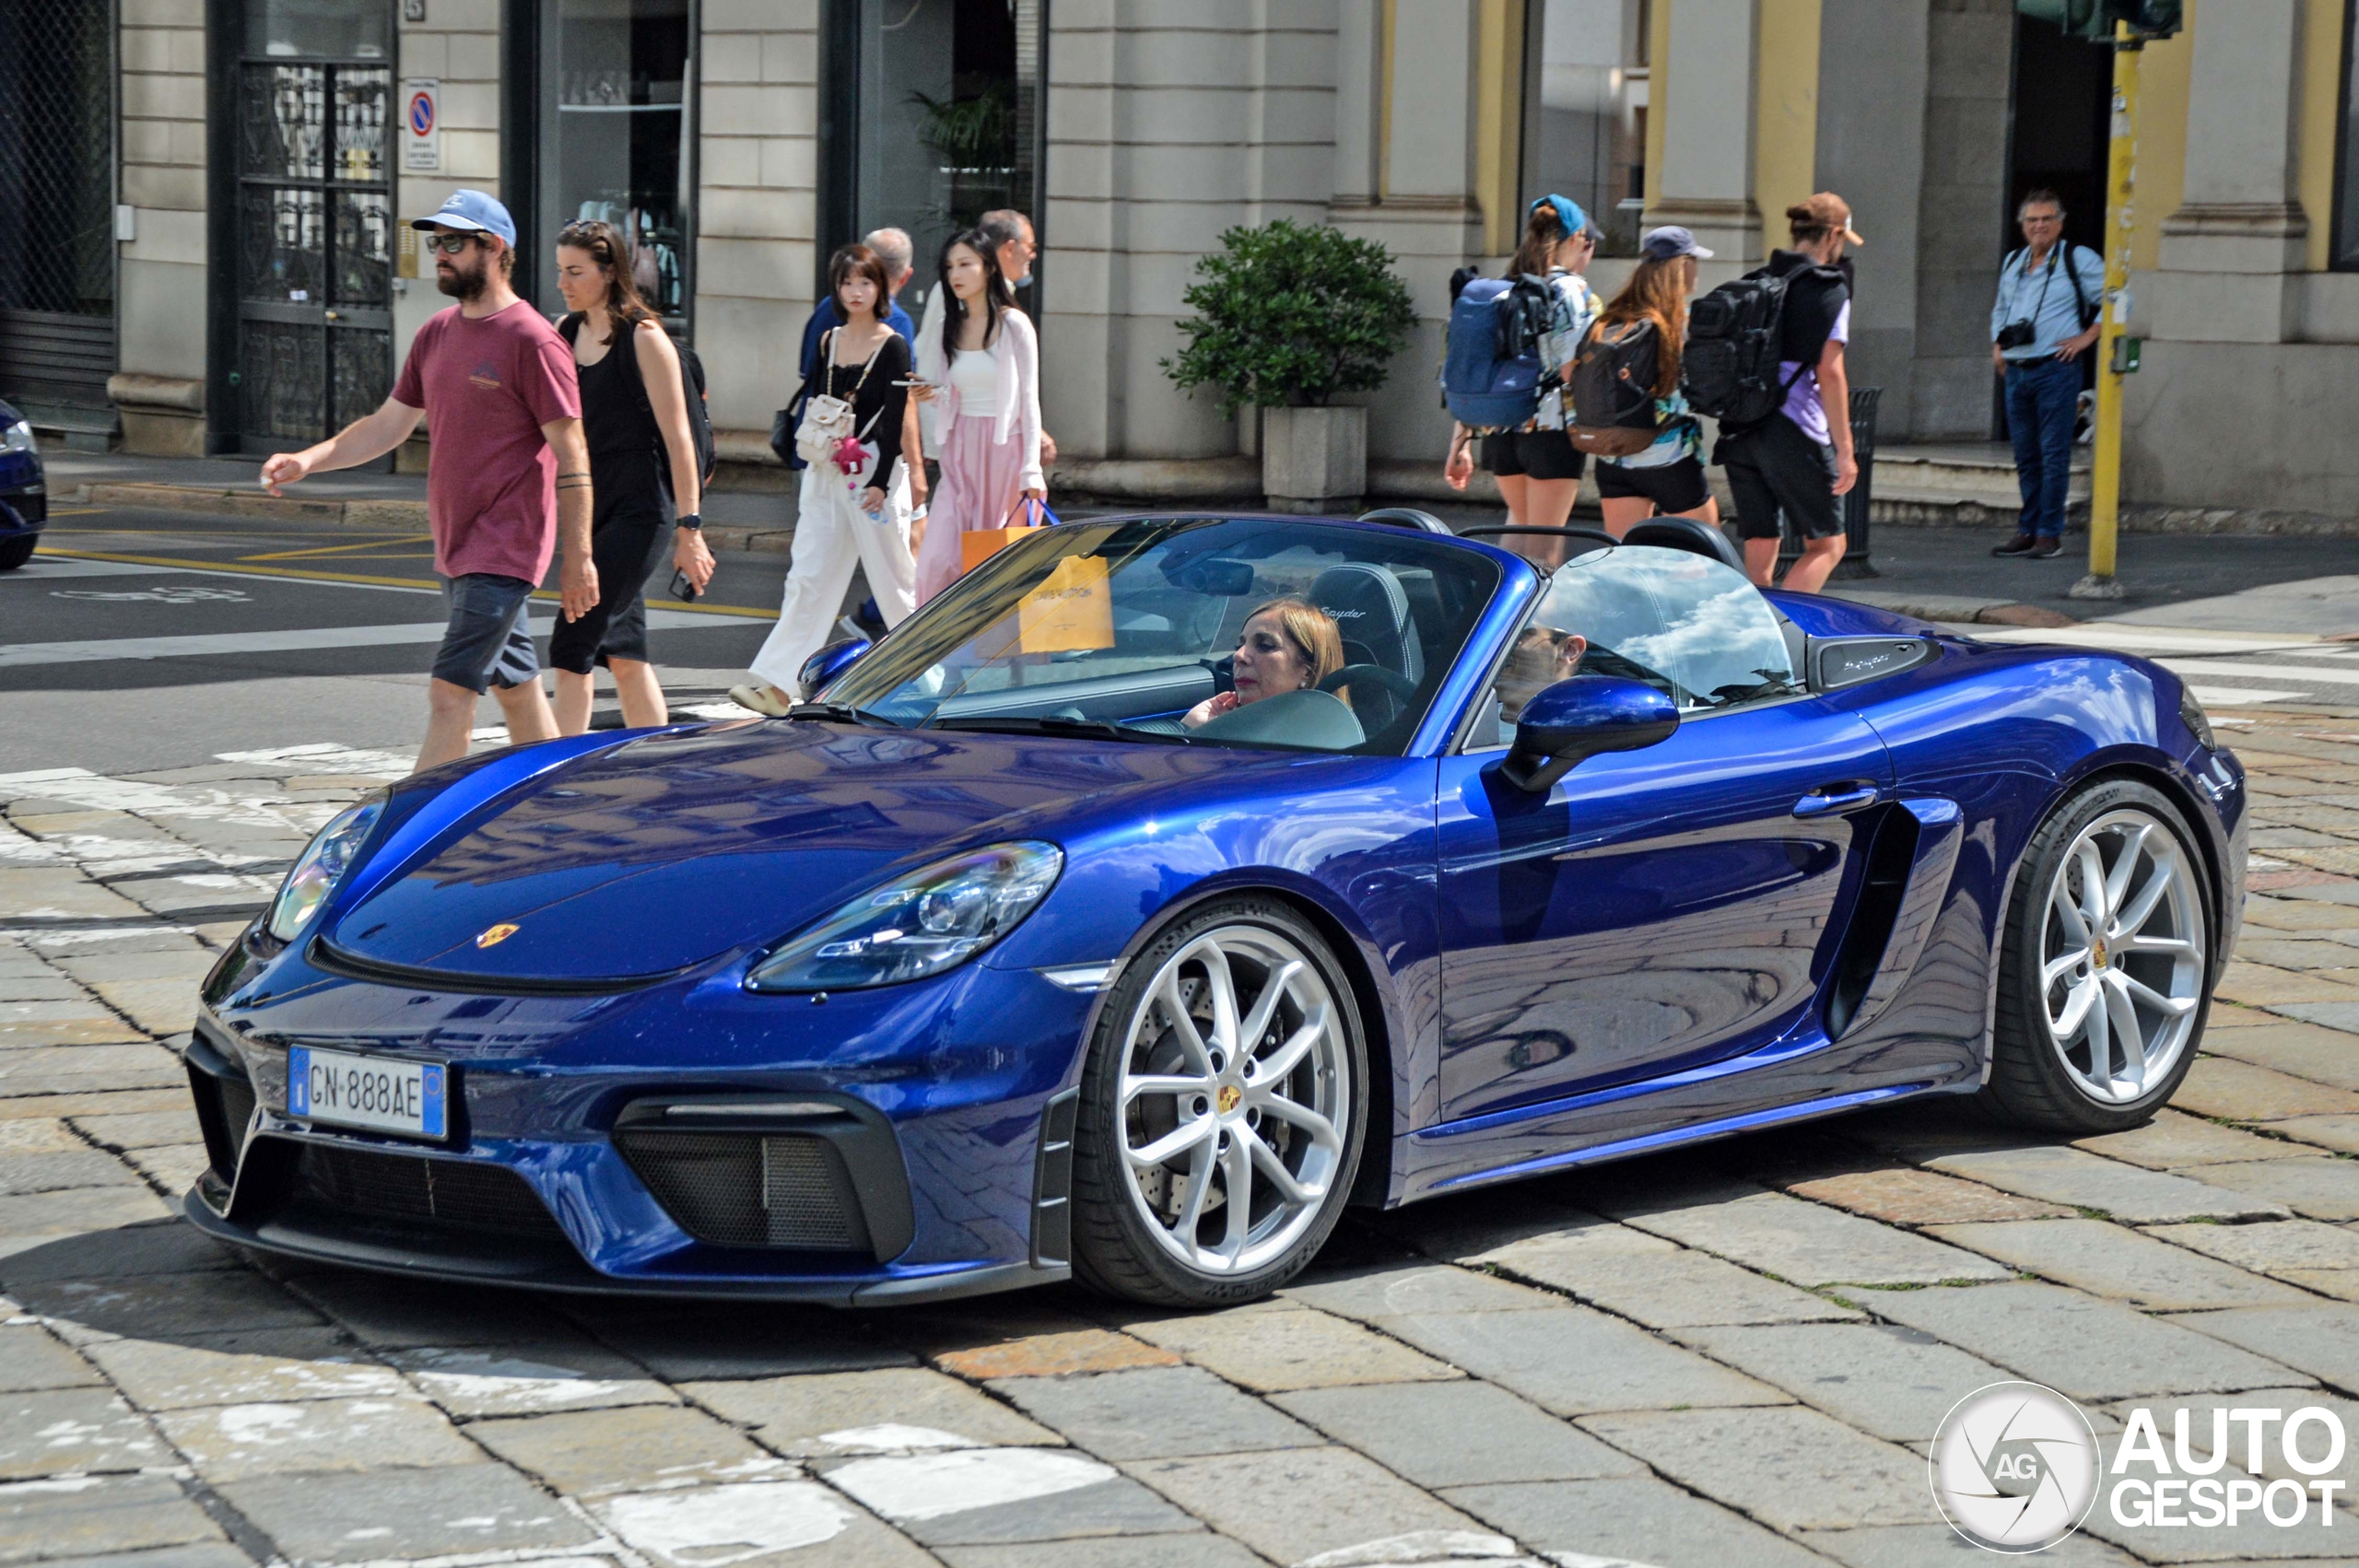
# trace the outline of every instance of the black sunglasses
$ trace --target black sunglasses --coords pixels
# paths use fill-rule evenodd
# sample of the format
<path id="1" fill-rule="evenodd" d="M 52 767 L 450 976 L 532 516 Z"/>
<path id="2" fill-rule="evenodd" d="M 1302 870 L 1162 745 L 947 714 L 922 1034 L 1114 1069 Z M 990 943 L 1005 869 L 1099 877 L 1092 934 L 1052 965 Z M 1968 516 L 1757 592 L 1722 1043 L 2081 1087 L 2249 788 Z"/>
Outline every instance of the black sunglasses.
<path id="1" fill-rule="evenodd" d="M 439 251 L 452 256 L 461 254 L 481 237 L 472 233 L 428 233 L 425 242 L 429 251 Z"/>

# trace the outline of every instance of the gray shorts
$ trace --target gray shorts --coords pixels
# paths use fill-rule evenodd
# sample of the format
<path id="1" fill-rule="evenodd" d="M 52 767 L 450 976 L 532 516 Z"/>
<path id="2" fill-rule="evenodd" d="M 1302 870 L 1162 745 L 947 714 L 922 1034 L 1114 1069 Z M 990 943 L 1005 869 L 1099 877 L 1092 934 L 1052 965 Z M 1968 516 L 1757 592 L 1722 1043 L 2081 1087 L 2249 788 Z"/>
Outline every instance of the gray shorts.
<path id="1" fill-rule="evenodd" d="M 478 572 L 444 579 L 443 592 L 448 612 L 448 624 L 431 672 L 433 677 L 483 694 L 489 686 L 514 687 L 536 679 L 540 667 L 525 611 L 536 585 L 524 579 Z"/>

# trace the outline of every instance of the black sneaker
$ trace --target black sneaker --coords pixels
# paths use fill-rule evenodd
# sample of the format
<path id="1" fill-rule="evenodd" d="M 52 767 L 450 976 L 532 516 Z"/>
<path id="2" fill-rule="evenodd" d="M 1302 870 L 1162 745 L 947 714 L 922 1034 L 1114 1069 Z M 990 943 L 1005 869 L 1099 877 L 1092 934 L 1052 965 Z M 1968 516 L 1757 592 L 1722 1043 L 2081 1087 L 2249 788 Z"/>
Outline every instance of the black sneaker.
<path id="1" fill-rule="evenodd" d="M 2022 553 L 2031 559 L 2043 560 L 2055 558 L 2062 553 L 2062 542 L 2060 538 L 2048 537 L 2038 539 L 2033 547 Z"/>
<path id="2" fill-rule="evenodd" d="M 2037 536 L 2028 533 L 2018 533 L 2005 543 L 1994 547 L 1990 553 L 1995 556 L 2019 556 L 2032 555 L 2039 544 Z"/>

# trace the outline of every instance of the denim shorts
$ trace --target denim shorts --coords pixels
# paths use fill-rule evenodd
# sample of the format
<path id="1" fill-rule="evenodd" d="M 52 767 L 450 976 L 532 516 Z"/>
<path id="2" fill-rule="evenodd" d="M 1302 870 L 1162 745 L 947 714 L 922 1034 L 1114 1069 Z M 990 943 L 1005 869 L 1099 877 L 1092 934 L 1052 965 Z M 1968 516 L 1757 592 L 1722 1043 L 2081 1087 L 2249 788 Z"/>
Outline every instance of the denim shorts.
<path id="1" fill-rule="evenodd" d="M 541 666 L 531 637 L 526 608 L 536 585 L 524 579 L 478 572 L 444 579 L 443 591 L 448 614 L 446 630 L 431 672 L 433 678 L 482 693 L 493 685 L 508 689 L 536 679 Z"/>

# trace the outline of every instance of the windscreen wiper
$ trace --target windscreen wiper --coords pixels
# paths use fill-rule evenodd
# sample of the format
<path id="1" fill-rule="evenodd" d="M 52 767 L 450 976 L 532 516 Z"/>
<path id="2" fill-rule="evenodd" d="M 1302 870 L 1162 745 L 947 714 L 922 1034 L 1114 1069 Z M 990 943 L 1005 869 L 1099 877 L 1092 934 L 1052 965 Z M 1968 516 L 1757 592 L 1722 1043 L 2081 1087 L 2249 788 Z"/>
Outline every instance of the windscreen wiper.
<path id="1" fill-rule="evenodd" d="M 999 715 L 951 716 L 928 720 L 921 728 L 991 732 L 1088 735 L 1128 742 L 1151 742 L 1188 743 L 1188 738 L 1135 729 L 1113 721 L 1075 718 L 1062 715 L 1020 716 Z"/>
<path id="2" fill-rule="evenodd" d="M 841 703 L 818 701 L 791 705 L 786 718 L 797 720 L 805 719 L 855 723 L 873 727 L 903 728 L 900 724 L 871 710 Z"/>

